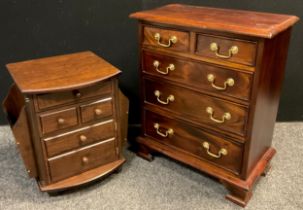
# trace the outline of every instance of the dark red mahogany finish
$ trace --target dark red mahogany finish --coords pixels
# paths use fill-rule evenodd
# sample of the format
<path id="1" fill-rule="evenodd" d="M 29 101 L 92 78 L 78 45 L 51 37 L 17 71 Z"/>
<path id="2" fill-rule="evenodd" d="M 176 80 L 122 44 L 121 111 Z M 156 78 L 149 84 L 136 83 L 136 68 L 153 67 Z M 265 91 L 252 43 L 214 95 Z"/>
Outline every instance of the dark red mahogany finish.
<path id="1" fill-rule="evenodd" d="M 279 101 L 281 87 L 292 25 L 299 20 L 296 16 L 192 6 L 173 4 L 151 10 L 134 13 L 129 17 L 139 19 L 139 31 L 141 60 L 142 110 L 142 135 L 136 139 L 139 144 L 138 156 L 151 160 L 153 152 L 159 152 L 202 171 L 219 179 L 231 193 L 225 197 L 241 206 L 246 205 L 252 195 L 252 189 L 258 178 L 265 173 L 276 151 L 271 146 L 273 132 Z"/>
<path id="2" fill-rule="evenodd" d="M 84 184 L 100 178 L 114 171 L 118 171 L 125 160 L 122 154 L 122 142 L 126 137 L 128 99 L 118 90 L 118 76 L 120 71 L 92 52 L 83 52 L 8 64 L 7 68 L 15 81 L 3 104 L 26 168 L 30 176 L 36 178 L 42 191 L 59 191 Z"/>

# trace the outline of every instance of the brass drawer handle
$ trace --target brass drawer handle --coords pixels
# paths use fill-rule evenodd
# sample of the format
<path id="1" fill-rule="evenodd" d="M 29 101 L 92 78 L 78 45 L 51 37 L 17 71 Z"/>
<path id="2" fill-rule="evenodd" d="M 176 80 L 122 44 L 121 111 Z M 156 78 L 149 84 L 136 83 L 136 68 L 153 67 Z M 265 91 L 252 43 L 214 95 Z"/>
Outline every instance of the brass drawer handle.
<path id="1" fill-rule="evenodd" d="M 217 43 L 214 42 L 210 44 L 210 50 L 214 52 L 215 52 L 216 56 L 222 58 L 226 59 L 230 58 L 234 55 L 236 55 L 239 51 L 239 50 L 238 46 L 235 45 L 231 47 L 228 51 L 228 55 L 223 55 L 219 53 L 219 49 L 220 49 Z"/>
<path id="2" fill-rule="evenodd" d="M 174 97 L 173 95 L 169 95 L 166 100 L 167 101 L 162 101 L 160 98 L 161 92 L 159 90 L 155 90 L 154 94 L 157 98 L 157 100 L 159 103 L 167 105 L 168 104 L 171 102 L 173 102 L 175 98 Z"/>
<path id="3" fill-rule="evenodd" d="M 224 86 L 223 87 L 217 86 L 215 83 L 214 85 L 215 81 L 215 76 L 212 74 L 208 74 L 207 77 L 208 81 L 210 82 L 212 87 L 218 90 L 226 90 L 228 85 L 230 87 L 234 86 L 234 82 L 235 83 L 233 78 L 229 78 L 224 82 Z"/>
<path id="4" fill-rule="evenodd" d="M 204 141 L 202 145 L 204 149 L 205 148 L 206 150 L 208 155 L 210 156 L 218 159 L 221 158 L 222 155 L 226 156 L 228 153 L 228 152 L 225 148 L 221 148 L 218 152 L 218 154 L 214 154 L 211 152 L 210 151 L 210 144 L 206 141 Z"/>
<path id="5" fill-rule="evenodd" d="M 66 121 L 62 118 L 58 118 L 57 122 L 58 122 L 59 125 L 63 125 L 65 122 Z"/>
<path id="6" fill-rule="evenodd" d="M 82 143 L 86 142 L 87 138 L 85 135 L 80 135 L 79 140 L 80 138 L 81 143 Z"/>
<path id="7" fill-rule="evenodd" d="M 85 156 L 83 157 L 82 158 L 82 162 L 83 164 L 87 164 L 89 162 L 89 158 Z"/>
<path id="8" fill-rule="evenodd" d="M 167 137 L 173 135 L 174 133 L 173 129 L 171 128 L 169 128 L 169 129 L 164 132 L 166 133 L 162 133 L 160 130 L 160 126 L 157 122 L 156 124 L 155 122 L 154 127 L 156 130 L 157 134 L 163 137 Z"/>
<path id="9" fill-rule="evenodd" d="M 156 71 L 160 73 L 161 74 L 166 75 L 170 72 L 168 71 L 172 71 L 176 69 L 175 68 L 174 64 L 170 64 L 166 67 L 166 71 L 163 71 L 159 70 L 160 62 L 156 60 L 153 62 L 153 66 L 155 67 Z"/>
<path id="10" fill-rule="evenodd" d="M 222 117 L 222 120 L 215 119 L 213 116 L 214 112 L 213 108 L 212 107 L 208 107 L 207 106 L 206 111 L 209 115 L 209 118 L 213 121 L 217 123 L 221 123 L 221 124 L 225 122 L 225 120 L 230 120 L 231 118 L 231 114 L 229 112 L 225 112 Z"/>
<path id="11" fill-rule="evenodd" d="M 157 32 L 154 36 L 154 39 L 157 40 L 157 44 L 163 47 L 167 48 L 173 46 L 171 45 L 177 43 L 177 37 L 175 36 L 171 36 L 169 39 L 169 40 L 168 44 L 164 44 L 160 42 L 161 38 L 161 35 L 158 33 Z"/>
<path id="12" fill-rule="evenodd" d="M 102 110 L 97 108 L 97 109 L 94 110 L 95 114 L 98 116 L 102 114 Z"/>

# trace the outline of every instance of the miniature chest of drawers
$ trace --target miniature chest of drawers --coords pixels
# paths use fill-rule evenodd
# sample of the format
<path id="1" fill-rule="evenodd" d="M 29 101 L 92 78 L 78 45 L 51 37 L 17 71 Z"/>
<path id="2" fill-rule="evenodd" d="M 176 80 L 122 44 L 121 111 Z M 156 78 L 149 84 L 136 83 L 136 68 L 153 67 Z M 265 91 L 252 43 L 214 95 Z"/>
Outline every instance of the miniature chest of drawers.
<path id="1" fill-rule="evenodd" d="M 227 198 L 240 205 L 245 206 L 252 195 L 252 188 L 258 177 L 265 172 L 276 150 L 271 147 L 273 130 L 277 112 L 280 92 L 290 35 L 291 27 L 298 19 L 294 16 L 234 10 L 219 9 L 175 4 L 151 10 L 134 13 L 129 17 L 139 19 L 139 36 L 141 60 L 142 112 L 142 135 L 137 140 L 139 147 L 138 155 L 148 159 L 152 159 L 152 152 L 157 151 L 215 177 L 226 186 L 230 193 Z"/>
<path id="2" fill-rule="evenodd" d="M 90 51 L 8 64 L 7 67 L 15 83 L 11 88 L 9 93 L 3 104 L 5 110 L 28 173 L 32 177 L 36 178 L 42 191 L 58 191 L 90 182 L 119 169 L 125 160 L 121 153 L 122 139 L 126 138 L 126 126 L 128 106 L 128 101 L 119 91 L 117 78 L 120 71 Z"/>

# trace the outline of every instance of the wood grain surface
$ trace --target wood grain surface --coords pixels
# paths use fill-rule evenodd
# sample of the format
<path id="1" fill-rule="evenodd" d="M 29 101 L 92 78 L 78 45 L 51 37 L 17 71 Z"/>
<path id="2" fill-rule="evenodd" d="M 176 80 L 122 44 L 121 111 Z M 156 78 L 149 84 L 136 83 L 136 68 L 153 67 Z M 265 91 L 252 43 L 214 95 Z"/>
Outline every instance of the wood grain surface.
<path id="1" fill-rule="evenodd" d="M 62 55 L 26 61 L 8 64 L 7 67 L 16 84 L 23 93 L 43 93 L 57 91 L 70 90 L 88 86 L 116 75 L 120 73 L 120 70 L 119 70 L 101 58 L 89 51 L 66 55 Z"/>
<path id="2" fill-rule="evenodd" d="M 211 129 L 213 128 L 230 132 L 235 133 L 241 136 L 245 136 L 246 130 L 247 113 L 247 109 L 229 102 L 212 97 L 207 96 L 200 93 L 176 86 L 158 82 L 149 80 L 144 80 L 145 88 L 145 99 L 146 103 L 150 103 L 154 105 L 158 106 L 185 119 L 189 118 L 198 123 L 202 125 L 206 126 Z M 231 115 L 231 119 L 227 120 L 223 123 L 217 123 L 210 119 L 210 115 L 206 111 L 207 107 L 212 107 L 214 111 L 213 117 L 219 120 L 222 120 L 222 116 L 228 111 Z M 159 103 L 154 93 L 157 90 L 159 90 L 161 94 L 159 99 L 166 102 L 167 98 L 170 94 L 174 96 L 175 100 L 166 105 Z"/>
<path id="3" fill-rule="evenodd" d="M 143 51 L 142 57 L 143 61 L 143 66 L 142 71 L 151 75 L 159 77 L 163 80 L 168 80 L 177 82 L 189 86 L 193 87 L 201 91 L 205 91 L 208 93 L 215 94 L 220 97 L 221 96 L 226 96 L 234 98 L 238 98 L 242 100 L 249 100 L 250 96 L 250 92 L 252 80 L 252 75 L 247 73 L 236 71 L 232 69 L 223 68 L 218 66 L 207 63 L 194 61 L 171 56 L 166 54 L 160 54 L 154 51 Z M 215 76 L 214 84 L 220 87 L 224 87 L 224 82 L 229 78 L 234 79 L 235 83 L 232 87 L 227 86 L 226 90 L 218 90 L 213 87 L 207 78 L 210 73 Z M 156 60 L 160 64 L 158 68 L 161 71 L 166 71 L 166 68 L 171 64 L 173 64 L 175 68 L 173 71 L 168 71 L 168 75 L 164 75 L 158 72 L 153 64 Z"/>
<path id="4" fill-rule="evenodd" d="M 183 51 L 187 52 L 189 49 L 189 33 L 184 31 L 171 30 L 157 27 L 151 27 L 147 26 L 145 27 L 144 28 L 144 34 L 143 45 L 149 45 L 161 48 L 163 48 L 163 47 L 159 45 L 157 39 L 156 41 L 154 37 L 156 33 L 160 33 L 161 38 L 159 42 L 162 44 L 168 44 L 171 37 L 174 36 L 178 39 L 176 43 L 172 43 L 170 47 L 166 48 L 168 49 L 178 51 Z"/>
<path id="5" fill-rule="evenodd" d="M 243 145 L 233 143 L 229 140 L 224 140 L 224 138 L 213 135 L 203 131 L 193 126 L 177 120 L 168 118 L 154 113 L 149 111 L 145 111 L 144 115 L 145 119 L 145 135 L 152 137 L 159 142 L 175 148 L 187 152 L 191 155 L 195 155 L 197 158 L 201 158 L 211 163 L 232 171 L 236 174 L 238 174 L 241 172 L 243 148 Z M 215 158 L 207 154 L 206 150 L 202 147 L 203 142 L 208 142 L 210 145 L 210 152 L 218 156 L 219 149 L 223 148 L 227 150 L 228 154 L 219 158 Z M 169 129 L 173 129 L 174 133 L 167 137 L 163 137 L 157 133 L 154 127 L 155 122 L 160 125 L 159 132 L 164 133 Z"/>
<path id="6" fill-rule="evenodd" d="M 279 33 L 291 26 L 299 20 L 297 16 L 279 14 L 267 13 L 241 10 L 225 9 L 206 7 L 177 4 L 171 4 L 158 8 L 139 12 L 131 14 L 130 17 L 150 22 L 154 22 L 171 25 L 196 28 L 206 30 L 206 29 L 247 35 L 265 38 L 272 38 Z"/>
<path id="7" fill-rule="evenodd" d="M 99 97 L 105 95 L 109 95 L 112 91 L 111 81 L 105 81 L 92 86 L 91 86 L 83 88 L 75 89 L 71 91 L 64 91 L 48 93 L 43 94 L 39 94 L 36 96 L 37 110 L 39 111 L 48 108 L 66 104 L 71 103 L 77 103 L 87 99 L 99 96 Z"/>
<path id="8" fill-rule="evenodd" d="M 255 64 L 256 54 L 256 50 L 257 48 L 256 43 L 243 40 L 226 38 L 227 37 L 221 37 L 209 35 L 202 34 L 198 34 L 197 37 L 197 43 L 196 54 L 207 57 L 209 57 L 221 60 L 225 60 L 231 62 L 239 63 L 241 64 L 254 66 Z M 218 53 L 225 56 L 229 55 L 228 51 L 234 46 L 238 47 L 238 53 L 234 55 L 233 55 L 229 58 L 220 58 L 220 57 L 216 55 L 216 53 L 210 50 L 210 44 L 215 42 L 218 46 L 217 54 Z"/>
<path id="9" fill-rule="evenodd" d="M 112 116 L 113 114 L 113 99 L 111 98 L 107 98 L 99 101 L 95 101 L 95 102 L 83 105 L 80 106 L 81 118 L 82 123 L 85 123 L 93 121 L 97 121 L 103 118 Z"/>
<path id="10" fill-rule="evenodd" d="M 67 153 L 61 156 L 56 156 L 48 160 L 50 169 L 51 178 L 53 182 L 78 174 L 82 172 L 101 165 L 117 160 L 115 149 L 115 139 L 110 140 L 95 144 L 92 146 L 81 148 L 81 150 L 76 151 L 69 153 Z"/>
<path id="11" fill-rule="evenodd" d="M 114 129 L 114 123 L 112 119 L 108 121 L 103 122 L 89 126 L 76 130 L 61 134 L 56 136 L 43 139 L 45 143 L 48 156 L 51 157 L 72 150 L 100 141 L 110 138 L 115 136 Z"/>

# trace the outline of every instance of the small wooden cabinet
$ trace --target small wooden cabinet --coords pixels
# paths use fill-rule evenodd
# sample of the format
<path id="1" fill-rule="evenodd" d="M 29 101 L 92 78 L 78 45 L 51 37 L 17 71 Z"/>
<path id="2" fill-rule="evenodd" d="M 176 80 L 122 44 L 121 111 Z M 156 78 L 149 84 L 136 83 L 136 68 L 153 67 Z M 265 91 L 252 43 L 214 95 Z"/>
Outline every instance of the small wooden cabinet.
<path id="1" fill-rule="evenodd" d="M 111 172 L 119 170 L 125 160 L 121 152 L 123 142 L 126 137 L 128 101 L 118 89 L 118 76 L 120 71 L 92 52 L 82 52 L 73 54 L 58 56 L 8 64 L 7 67 L 15 83 L 11 87 L 10 91 L 3 104 L 6 113 L 14 134 L 28 173 L 32 177 L 36 178 L 42 191 L 58 191 L 90 182 Z"/>
<path id="2" fill-rule="evenodd" d="M 148 159 L 152 159 L 152 152 L 156 151 L 189 165 L 217 178 L 226 186 L 230 193 L 227 198 L 240 205 L 245 206 L 252 195 L 252 188 L 258 178 L 269 166 L 269 162 L 276 152 L 271 146 L 272 137 L 279 101 L 280 90 L 283 78 L 291 27 L 299 19 L 294 16 L 255 12 L 234 10 L 220 9 L 173 4 L 151 10 L 131 14 L 131 18 L 139 19 L 139 38 L 141 59 L 142 109 L 142 134 L 137 140 L 139 147 L 138 155 Z"/>

